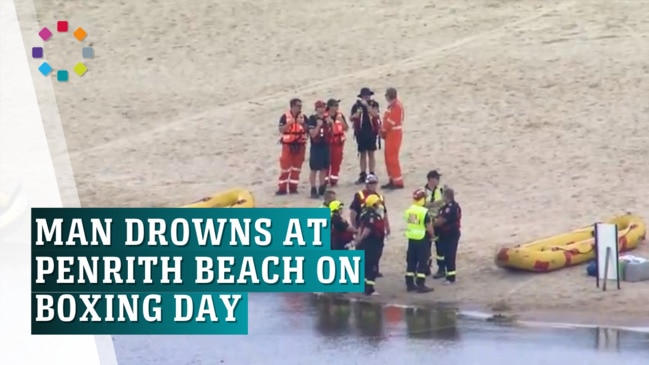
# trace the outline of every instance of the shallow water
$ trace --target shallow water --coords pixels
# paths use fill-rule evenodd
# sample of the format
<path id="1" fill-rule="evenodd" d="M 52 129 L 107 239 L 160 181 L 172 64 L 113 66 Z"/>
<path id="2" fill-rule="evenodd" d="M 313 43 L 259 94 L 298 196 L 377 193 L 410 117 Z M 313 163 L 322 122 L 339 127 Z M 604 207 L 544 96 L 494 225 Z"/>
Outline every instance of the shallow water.
<path id="1" fill-rule="evenodd" d="M 410 309 L 391 307 L 384 308 L 364 303 L 351 303 L 299 294 L 250 294 L 249 336 L 115 336 L 115 348 L 119 364 L 145 365 L 150 364 L 264 364 L 268 363 L 295 364 L 362 364 L 370 359 L 380 363 L 427 362 L 470 365 L 496 361 L 500 364 L 520 365 L 567 364 L 609 365 L 618 362 L 627 365 L 646 364 L 649 358 L 649 334 L 622 330 L 590 328 L 569 329 L 527 328 L 505 324 L 486 323 L 482 320 L 467 319 L 453 311 Z"/>

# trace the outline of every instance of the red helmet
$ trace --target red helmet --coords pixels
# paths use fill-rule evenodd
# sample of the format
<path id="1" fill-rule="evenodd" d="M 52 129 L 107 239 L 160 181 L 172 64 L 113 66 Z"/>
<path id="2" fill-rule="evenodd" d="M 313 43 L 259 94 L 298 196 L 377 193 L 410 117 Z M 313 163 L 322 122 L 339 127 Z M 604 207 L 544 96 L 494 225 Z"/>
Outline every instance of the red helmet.
<path id="1" fill-rule="evenodd" d="M 412 194 L 412 197 L 414 201 L 418 201 L 422 199 L 426 198 L 426 191 L 425 193 L 424 189 L 418 188 L 420 189 L 416 189 Z"/>

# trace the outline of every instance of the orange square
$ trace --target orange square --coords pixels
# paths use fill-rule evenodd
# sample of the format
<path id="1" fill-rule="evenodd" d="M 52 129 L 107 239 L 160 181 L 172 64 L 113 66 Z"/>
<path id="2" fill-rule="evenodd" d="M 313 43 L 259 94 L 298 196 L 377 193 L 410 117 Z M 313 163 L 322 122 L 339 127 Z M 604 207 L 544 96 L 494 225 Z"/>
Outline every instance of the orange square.
<path id="1" fill-rule="evenodd" d="M 83 41 L 87 36 L 88 35 L 86 31 L 83 28 L 79 27 L 73 33 L 74 37 L 79 41 Z"/>

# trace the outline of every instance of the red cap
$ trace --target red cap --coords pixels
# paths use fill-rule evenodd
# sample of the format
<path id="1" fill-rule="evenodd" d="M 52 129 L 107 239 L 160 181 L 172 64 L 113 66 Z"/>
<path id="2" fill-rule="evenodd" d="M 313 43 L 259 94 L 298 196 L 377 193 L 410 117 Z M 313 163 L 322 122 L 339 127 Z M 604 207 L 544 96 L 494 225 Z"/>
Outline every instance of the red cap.
<path id="1" fill-rule="evenodd" d="M 315 108 L 319 108 L 326 107 L 326 103 L 324 101 L 320 100 L 319 100 L 315 102 Z"/>

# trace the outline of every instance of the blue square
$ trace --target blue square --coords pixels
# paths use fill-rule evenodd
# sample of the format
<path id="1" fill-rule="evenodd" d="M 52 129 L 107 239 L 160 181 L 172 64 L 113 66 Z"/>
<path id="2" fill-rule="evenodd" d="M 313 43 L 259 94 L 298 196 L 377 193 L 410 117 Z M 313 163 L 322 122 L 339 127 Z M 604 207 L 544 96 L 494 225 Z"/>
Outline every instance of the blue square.
<path id="1" fill-rule="evenodd" d="M 57 81 L 62 82 L 67 82 L 69 79 L 69 75 L 67 70 L 58 70 L 57 73 Z"/>
<path id="2" fill-rule="evenodd" d="M 40 69 L 39 70 L 43 76 L 47 76 L 51 73 L 53 69 L 47 62 L 43 62 L 38 69 Z"/>
<path id="3" fill-rule="evenodd" d="M 32 47 L 32 58 L 37 59 L 43 58 L 43 48 L 41 47 Z"/>
<path id="4" fill-rule="evenodd" d="M 90 59 L 94 58 L 94 49 L 91 47 L 83 47 L 82 50 L 82 57 L 85 59 Z"/>

